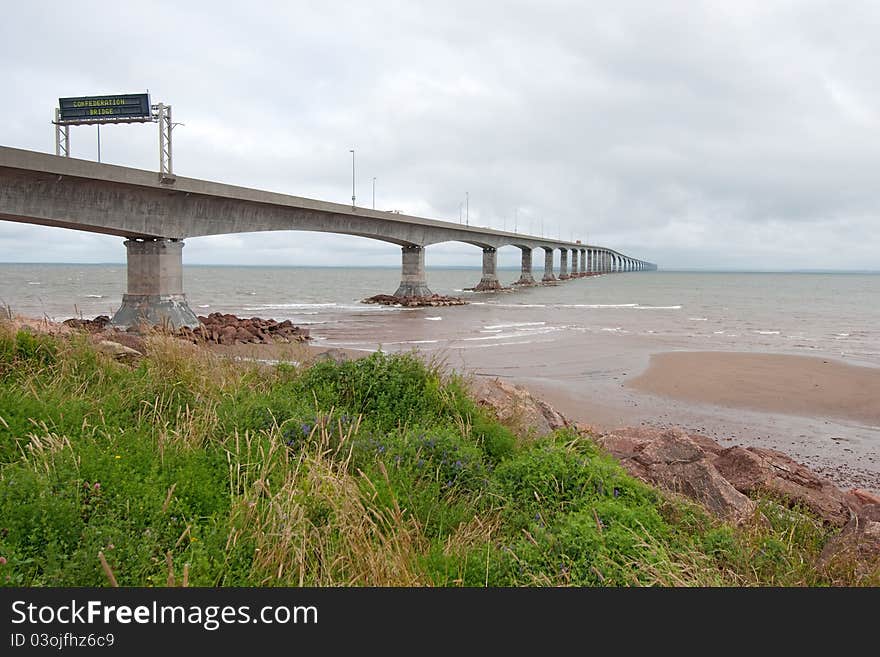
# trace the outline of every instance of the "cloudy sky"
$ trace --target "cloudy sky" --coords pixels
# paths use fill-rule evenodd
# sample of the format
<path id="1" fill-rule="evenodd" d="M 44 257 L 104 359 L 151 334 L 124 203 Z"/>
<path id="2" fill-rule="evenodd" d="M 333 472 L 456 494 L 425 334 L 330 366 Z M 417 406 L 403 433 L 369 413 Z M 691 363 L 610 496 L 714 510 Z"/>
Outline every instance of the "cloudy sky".
<path id="1" fill-rule="evenodd" d="M 467 192 L 472 224 L 587 240 L 672 268 L 786 269 L 797 268 L 880 269 L 880 2 L 759 1 L 679 2 L 476 2 L 214 2 L 77 3 L 6 2 L 0 24 L 0 144 L 54 153 L 53 110 L 59 97 L 149 91 L 153 100 L 173 106 L 175 167 L 177 174 L 340 202 L 351 201 L 351 148 L 355 150 L 358 205 L 372 205 L 372 180 L 376 178 L 376 208 L 457 221 Z M 400 261 L 397 246 L 353 237 L 291 232 L 191 239 L 184 250 L 184 262 L 313 265 L 347 262 L 392 266 Z M 122 262 L 125 253 L 119 238 L 0 221 L 0 261 Z M 148 169 L 157 169 L 157 128 L 153 123 L 102 128 L 102 161 Z M 469 245 L 445 244 L 428 248 L 427 265 L 479 265 L 479 250 Z M 71 127 L 73 156 L 96 160 L 96 129 Z M 500 252 L 502 265 L 518 263 L 519 251 L 510 246 Z"/>

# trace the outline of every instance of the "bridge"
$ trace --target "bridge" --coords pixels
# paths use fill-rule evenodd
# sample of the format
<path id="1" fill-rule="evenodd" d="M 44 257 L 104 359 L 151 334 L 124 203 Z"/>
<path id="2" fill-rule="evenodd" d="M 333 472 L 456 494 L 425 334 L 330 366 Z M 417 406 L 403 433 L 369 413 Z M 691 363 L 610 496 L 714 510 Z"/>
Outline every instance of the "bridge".
<path id="1" fill-rule="evenodd" d="M 522 267 L 518 285 L 536 285 L 532 272 L 532 250 L 543 249 L 545 260 L 543 282 L 603 273 L 655 270 L 657 266 L 605 247 L 557 240 L 339 204 L 184 177 L 162 178 L 154 172 L 0 146 L 0 219 L 125 237 L 127 253 L 127 291 L 111 323 L 121 327 L 147 323 L 195 327 L 199 322 L 187 304 L 183 288 L 182 251 L 185 238 L 248 232 L 294 230 L 327 232 L 372 238 L 401 246 L 403 274 L 395 296 L 430 296 L 425 269 L 425 247 L 451 241 L 468 243 L 482 249 L 482 276 L 474 290 L 489 291 L 502 288 L 497 275 L 497 248 L 512 245 L 522 250 Z M 554 252 L 559 251 L 559 267 L 554 270 Z"/>

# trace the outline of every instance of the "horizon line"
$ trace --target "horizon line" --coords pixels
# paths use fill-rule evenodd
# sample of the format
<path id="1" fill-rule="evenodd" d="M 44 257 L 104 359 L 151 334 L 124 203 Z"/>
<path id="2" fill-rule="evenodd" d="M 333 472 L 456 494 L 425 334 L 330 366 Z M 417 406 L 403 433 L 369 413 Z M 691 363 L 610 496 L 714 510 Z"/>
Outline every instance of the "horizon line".
<path id="1" fill-rule="evenodd" d="M 775 269 L 751 268 L 714 268 L 682 267 L 680 268 L 660 268 L 654 271 L 632 272 L 628 273 L 792 273 L 835 274 L 879 274 L 880 269 L 799 268 Z M 264 268 L 345 269 L 399 269 L 400 265 L 378 265 L 344 266 L 296 264 L 239 264 L 203 263 L 183 263 L 184 267 Z M 7 265 L 60 265 L 83 266 L 127 266 L 126 261 L 80 262 L 38 261 L 29 261 L 25 262 L 0 262 L 0 266 Z M 435 265 L 426 267 L 426 269 L 445 269 L 482 270 L 480 265 Z M 511 266 L 499 266 L 497 270 L 510 271 L 518 271 L 521 267 Z M 533 267 L 533 270 L 543 271 L 544 267 Z"/>

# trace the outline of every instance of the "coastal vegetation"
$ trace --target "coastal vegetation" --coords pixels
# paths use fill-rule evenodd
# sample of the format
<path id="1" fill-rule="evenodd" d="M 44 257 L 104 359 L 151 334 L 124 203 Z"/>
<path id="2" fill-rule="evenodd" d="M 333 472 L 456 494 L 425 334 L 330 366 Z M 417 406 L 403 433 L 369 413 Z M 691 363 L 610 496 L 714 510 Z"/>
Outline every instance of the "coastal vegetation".
<path id="1" fill-rule="evenodd" d="M 315 586 L 786 585 L 879 584 L 878 572 L 866 578 L 844 568 L 831 572 L 816 566 L 823 546 L 836 530 L 805 511 L 762 497 L 753 518 L 737 525 L 721 522 L 696 505 L 633 479 L 587 435 L 563 428 L 543 437 L 513 432 L 471 398 L 465 380 L 413 355 L 376 354 L 346 362 L 300 358 L 272 366 L 220 357 L 209 350 L 163 336 L 148 337 L 145 357 L 124 364 L 96 350 L 87 336 L 55 337 L 0 325 L 0 584 L 19 586 L 167 586 Z"/>

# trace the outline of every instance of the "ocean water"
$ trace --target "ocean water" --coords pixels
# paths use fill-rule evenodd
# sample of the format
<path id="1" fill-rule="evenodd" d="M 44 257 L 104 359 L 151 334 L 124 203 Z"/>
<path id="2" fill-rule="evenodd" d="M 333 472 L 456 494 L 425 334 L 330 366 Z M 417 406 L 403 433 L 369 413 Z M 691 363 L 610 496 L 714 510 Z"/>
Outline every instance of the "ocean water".
<path id="1" fill-rule="evenodd" d="M 475 293 L 463 291 L 477 283 L 481 272 L 474 269 L 428 269 L 428 285 L 434 292 L 466 297 L 472 305 L 460 307 L 408 309 L 362 304 L 360 300 L 373 294 L 394 292 L 400 272 L 393 268 L 331 268 L 187 266 L 184 286 L 190 305 L 198 315 L 213 312 L 284 319 L 309 327 L 316 342 L 363 349 L 427 347 L 469 349 L 552 341 L 573 335 L 635 337 L 668 348 L 702 350 L 735 350 L 829 356 L 859 364 L 880 366 L 880 274 L 734 273 L 651 272 L 605 275 L 498 293 Z M 76 316 L 90 317 L 114 312 L 126 286 L 124 265 L 0 264 L 0 302 L 19 314 L 60 320 Z M 517 280 L 519 271 L 499 271 L 502 282 Z"/>

